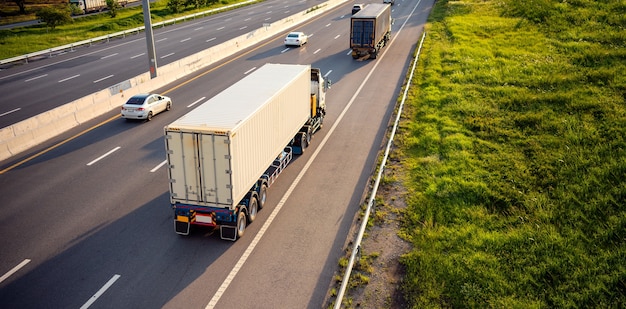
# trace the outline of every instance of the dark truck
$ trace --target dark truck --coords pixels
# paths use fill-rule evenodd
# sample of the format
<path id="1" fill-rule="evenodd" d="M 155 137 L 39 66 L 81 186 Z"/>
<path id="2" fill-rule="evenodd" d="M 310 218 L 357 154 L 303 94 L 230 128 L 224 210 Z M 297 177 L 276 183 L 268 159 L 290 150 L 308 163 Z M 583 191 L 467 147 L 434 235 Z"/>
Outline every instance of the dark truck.
<path id="1" fill-rule="evenodd" d="M 387 4 L 373 3 L 367 5 L 361 10 L 351 17 L 350 44 L 352 51 L 352 57 L 355 59 L 365 59 L 370 58 L 375 59 L 381 48 L 385 46 L 390 39 L 391 27 L 391 5 Z"/>

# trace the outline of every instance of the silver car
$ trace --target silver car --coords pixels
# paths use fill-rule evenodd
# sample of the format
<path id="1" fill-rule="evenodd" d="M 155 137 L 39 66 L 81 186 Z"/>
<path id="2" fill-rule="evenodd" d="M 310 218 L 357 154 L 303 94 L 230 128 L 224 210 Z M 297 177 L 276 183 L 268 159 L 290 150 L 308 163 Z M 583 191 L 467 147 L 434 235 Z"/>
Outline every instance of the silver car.
<path id="1" fill-rule="evenodd" d="M 121 106 L 121 117 L 128 119 L 145 119 L 149 121 L 151 120 L 153 116 L 161 112 L 170 110 L 172 106 L 171 98 L 157 94 L 137 94 L 128 99 L 126 103 Z"/>

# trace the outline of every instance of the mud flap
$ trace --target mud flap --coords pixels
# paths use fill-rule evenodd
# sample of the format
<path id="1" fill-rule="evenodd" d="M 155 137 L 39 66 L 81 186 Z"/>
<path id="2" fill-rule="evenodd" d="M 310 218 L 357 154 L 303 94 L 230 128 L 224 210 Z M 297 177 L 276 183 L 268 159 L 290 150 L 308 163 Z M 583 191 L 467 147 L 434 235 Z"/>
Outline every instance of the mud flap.
<path id="1" fill-rule="evenodd" d="M 190 223 L 188 222 L 176 221 L 175 219 L 175 230 L 177 234 L 184 235 L 189 235 L 190 227 Z"/>
<path id="2" fill-rule="evenodd" d="M 235 226 L 220 225 L 220 235 L 221 239 L 226 240 L 236 241 L 237 239 L 237 227 Z"/>

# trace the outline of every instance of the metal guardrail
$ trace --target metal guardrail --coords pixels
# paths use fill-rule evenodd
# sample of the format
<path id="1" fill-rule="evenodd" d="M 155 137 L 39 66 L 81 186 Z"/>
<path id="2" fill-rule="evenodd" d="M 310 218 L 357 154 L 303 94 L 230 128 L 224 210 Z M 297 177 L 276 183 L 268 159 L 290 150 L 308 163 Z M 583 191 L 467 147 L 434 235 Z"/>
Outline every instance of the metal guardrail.
<path id="1" fill-rule="evenodd" d="M 426 33 L 424 32 L 422 36 L 418 50 L 404 92 L 402 100 L 398 109 L 397 114 L 384 154 L 372 191 L 370 195 L 365 213 L 356 239 L 353 248 L 344 276 L 334 304 L 334 309 L 340 309 L 343 302 L 343 299 L 355 260 L 360 256 L 362 239 L 369 220 L 369 216 L 372 210 L 374 201 L 387 160 L 399 122 L 410 85 L 421 50 Z"/>
<path id="2" fill-rule="evenodd" d="M 91 46 L 94 43 L 101 41 L 108 41 L 112 38 L 119 37 L 124 37 L 131 34 L 137 34 L 145 29 L 145 26 L 134 28 L 107 35 L 81 41 L 36 52 L 10 58 L 0 60 L 0 65 L 23 61 L 28 64 L 28 59 L 40 56 L 47 55 L 52 56 L 52 54 L 63 51 L 68 50 L 72 51 L 76 47 L 87 45 Z M 153 24 L 153 28 L 164 27 L 170 24 L 175 24 L 178 22 L 182 22 L 215 13 L 220 11 L 225 10 L 255 2 L 259 0 L 249 0 L 246 1 L 226 6 L 179 17 Z"/>

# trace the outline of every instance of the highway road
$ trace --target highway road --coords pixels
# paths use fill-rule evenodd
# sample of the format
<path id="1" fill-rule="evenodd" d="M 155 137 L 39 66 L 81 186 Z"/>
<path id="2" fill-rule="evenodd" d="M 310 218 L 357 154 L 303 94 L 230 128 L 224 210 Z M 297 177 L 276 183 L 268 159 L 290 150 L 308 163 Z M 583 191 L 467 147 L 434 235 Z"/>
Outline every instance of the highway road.
<path id="1" fill-rule="evenodd" d="M 298 28 L 311 36 L 308 44 L 300 48 L 286 48 L 281 44 L 285 34 L 281 34 L 244 53 L 236 55 L 196 75 L 158 90 L 174 99 L 174 109 L 156 116 L 151 122 L 121 120 L 116 110 L 31 150 L 35 157 L 0 174 L 0 193 L 3 203 L 0 209 L 0 304 L 5 308 L 326 308 L 329 287 L 345 249 L 348 235 L 362 204 L 403 81 L 433 2 L 421 0 L 396 1 L 392 14 L 394 21 L 391 43 L 376 60 L 359 62 L 352 59 L 347 48 L 351 1 Z M 267 204 L 246 231 L 246 235 L 236 242 L 219 240 L 219 233 L 197 228 L 188 237 L 175 234 L 169 201 L 163 137 L 163 127 L 267 62 L 309 64 L 320 68 L 334 83 L 327 96 L 328 109 L 324 127 L 314 137 L 310 148 L 291 164 L 268 191 Z M 12 165 L 16 160 L 0 162 L 0 170 Z"/>
<path id="2" fill-rule="evenodd" d="M 84 46 L 78 47 L 72 52 L 67 52 L 0 71 L 0 92 L 4 94 L 0 104 L 0 129 L 85 96 L 110 87 L 149 70 L 149 63 L 144 32 L 121 39 L 114 39 L 107 43 L 96 43 L 90 47 Z M 189 22 L 154 29 L 154 41 L 156 52 L 157 66 L 163 66 L 259 28 L 265 23 L 270 23 L 323 3 L 323 0 L 268 0 L 256 4 Z"/>

